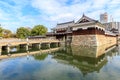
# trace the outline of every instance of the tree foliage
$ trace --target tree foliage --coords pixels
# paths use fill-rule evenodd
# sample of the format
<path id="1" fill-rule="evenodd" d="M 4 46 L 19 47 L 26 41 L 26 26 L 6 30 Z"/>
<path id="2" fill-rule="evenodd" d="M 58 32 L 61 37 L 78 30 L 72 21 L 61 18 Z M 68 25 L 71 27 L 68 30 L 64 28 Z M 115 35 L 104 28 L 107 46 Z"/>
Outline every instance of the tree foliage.
<path id="1" fill-rule="evenodd" d="M 18 38 L 22 38 L 23 39 L 31 35 L 33 36 L 40 35 L 45 35 L 47 32 L 47 28 L 45 26 L 41 25 L 37 25 L 33 27 L 33 29 L 25 27 L 21 27 L 17 29 L 16 33 L 11 33 L 13 32 L 7 29 L 2 28 L 0 24 L 0 37 L 7 38 L 13 37 L 16 38 L 17 37 Z"/>
<path id="2" fill-rule="evenodd" d="M 10 38 L 12 36 L 12 32 L 10 30 L 6 29 L 4 29 L 3 32 L 3 38 Z"/>
<path id="3" fill-rule="evenodd" d="M 29 29 L 24 27 L 21 27 L 17 29 L 16 36 L 19 38 L 23 39 L 31 35 L 29 34 L 31 33 Z"/>
<path id="4" fill-rule="evenodd" d="M 41 25 L 38 25 L 34 26 L 34 27 L 31 32 L 31 35 L 35 36 L 38 35 L 43 35 L 47 33 L 47 28 L 45 26 Z"/>
<path id="5" fill-rule="evenodd" d="M 16 33 L 12 33 L 11 36 L 12 38 L 16 38 Z"/>
<path id="6" fill-rule="evenodd" d="M 4 36 L 3 35 L 3 29 L 4 28 L 0 27 L 0 37 Z"/>

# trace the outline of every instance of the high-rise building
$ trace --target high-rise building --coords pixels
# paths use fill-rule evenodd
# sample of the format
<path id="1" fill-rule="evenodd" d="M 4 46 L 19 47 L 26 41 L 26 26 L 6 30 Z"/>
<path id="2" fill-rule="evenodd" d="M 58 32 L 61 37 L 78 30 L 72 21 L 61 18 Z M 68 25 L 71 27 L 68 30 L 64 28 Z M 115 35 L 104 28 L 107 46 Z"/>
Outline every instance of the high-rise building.
<path id="1" fill-rule="evenodd" d="M 107 23 L 108 21 L 108 15 L 106 11 L 105 13 L 101 14 L 100 15 L 100 22 L 103 23 Z"/>

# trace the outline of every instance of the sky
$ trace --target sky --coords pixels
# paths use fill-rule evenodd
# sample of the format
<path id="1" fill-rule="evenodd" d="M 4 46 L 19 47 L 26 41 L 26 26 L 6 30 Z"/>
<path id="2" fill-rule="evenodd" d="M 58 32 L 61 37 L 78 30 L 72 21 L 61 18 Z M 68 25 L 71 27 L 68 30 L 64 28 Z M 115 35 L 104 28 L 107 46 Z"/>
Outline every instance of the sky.
<path id="1" fill-rule="evenodd" d="M 94 19 L 99 20 L 99 18 L 100 14 L 106 12 L 108 13 L 108 17 L 112 16 L 115 22 L 116 21 L 120 21 L 120 0 L 0 0 L 0 23 L 2 27 L 6 29 L 10 29 L 11 31 L 15 32 L 17 28 L 22 27 L 28 27 L 32 28 L 36 25 L 43 25 L 47 27 L 50 32 L 51 27 L 52 28 L 55 27 L 57 23 L 60 23 L 74 20 L 76 21 L 80 19 L 83 14 L 83 13 L 87 16 Z"/>

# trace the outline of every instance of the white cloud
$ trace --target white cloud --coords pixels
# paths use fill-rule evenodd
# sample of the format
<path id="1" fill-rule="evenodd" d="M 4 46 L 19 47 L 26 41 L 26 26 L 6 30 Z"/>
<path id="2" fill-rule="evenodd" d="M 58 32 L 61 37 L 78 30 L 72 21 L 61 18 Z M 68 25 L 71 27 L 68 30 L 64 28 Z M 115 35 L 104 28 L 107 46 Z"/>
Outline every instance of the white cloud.
<path id="1" fill-rule="evenodd" d="M 64 3 L 63 2 L 67 2 L 69 0 L 63 0 L 63 1 L 62 3 L 62 0 L 61 1 L 53 0 L 48 0 L 50 1 L 46 0 L 41 1 L 39 0 L 33 0 L 33 4 L 32 2 L 33 7 L 35 7 L 39 9 L 41 13 L 42 12 L 43 12 L 42 16 L 49 16 L 49 18 L 47 19 L 55 21 L 64 20 L 73 19 L 78 16 L 82 14 L 82 13 L 87 11 L 87 10 L 90 6 L 90 2 L 87 2 L 82 4 L 78 3 L 73 3 L 75 4 L 68 5 Z"/>
<path id="2" fill-rule="evenodd" d="M 107 12 L 111 15 L 110 13 L 115 9 L 116 5 L 120 4 L 120 1 L 118 0 L 90 0 L 92 1 L 88 0 L 84 1 L 78 0 L 72 0 L 74 1 L 70 0 L 70 1 L 72 1 L 70 5 L 65 2 L 68 2 L 69 0 L 62 0 L 64 1 L 60 0 L 61 1 L 55 0 L 33 0 L 33 1 L 32 5 L 40 10 L 40 12 L 43 11 L 42 17 L 43 16 L 47 16 L 48 19 L 54 21 L 60 22 L 64 21 L 63 22 L 68 20 L 69 22 L 70 18 L 72 20 L 76 18 L 77 21 L 78 17 L 80 18 L 80 16 L 84 13 L 94 18 L 99 19 L 99 15 L 102 13 Z M 118 14 L 117 16 L 119 16 Z M 113 9 L 110 9 L 111 8 Z"/>
<path id="3" fill-rule="evenodd" d="M 101 9 L 108 5 L 108 4 L 110 0 L 93 0 L 93 4 L 92 8 L 99 9 Z"/>
<path id="4" fill-rule="evenodd" d="M 30 15 L 23 15 L 22 9 L 27 5 L 30 4 L 29 0 L 21 0 L 23 1 L 19 0 L 20 1 L 16 0 L 10 0 L 13 1 L 15 5 L 10 5 L 9 3 L 2 1 L 0 1 L 0 4 L 3 6 L 0 6 L 0 24 L 1 24 L 3 28 L 5 28 L 9 29 L 13 31 L 16 31 L 17 28 L 23 26 L 28 26 L 26 27 L 30 26 L 30 27 L 34 25 L 38 24 L 38 20 L 37 16 L 33 15 L 34 16 Z"/>
<path id="5" fill-rule="evenodd" d="M 10 0 L 16 5 L 10 5 L 9 3 L 2 1 L 0 1 L 0 4 L 4 6 L 5 8 L 6 9 L 2 9 L 0 6 L 0 23 L 6 28 L 10 29 L 14 27 L 14 31 L 13 29 L 14 32 L 16 28 L 22 26 L 30 26 L 30 27 L 37 24 L 42 24 L 50 28 L 55 26 L 56 24 L 56 23 L 68 21 L 73 20 L 78 20 L 82 15 L 84 13 L 88 16 L 92 18 L 99 19 L 100 12 L 101 13 L 108 12 L 109 15 L 113 15 L 114 18 L 117 18 L 113 20 L 120 20 L 119 10 L 120 8 L 120 1 L 118 0 Z M 40 14 L 34 15 L 28 14 L 24 15 L 22 10 L 26 9 L 25 8 L 25 6 L 31 6 L 37 10 L 38 10 Z M 31 12 L 33 12 L 32 9 Z"/>

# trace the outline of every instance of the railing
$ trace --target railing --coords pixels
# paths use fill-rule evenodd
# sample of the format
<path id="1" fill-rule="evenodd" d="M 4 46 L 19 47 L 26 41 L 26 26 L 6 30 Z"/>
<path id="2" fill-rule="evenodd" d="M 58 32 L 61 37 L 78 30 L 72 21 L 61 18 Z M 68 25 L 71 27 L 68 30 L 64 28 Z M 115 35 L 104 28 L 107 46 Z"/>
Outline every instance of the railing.
<path id="1" fill-rule="evenodd" d="M 39 42 L 61 42 L 59 40 L 55 39 L 48 38 L 42 39 L 30 39 L 26 40 L 28 39 L 23 39 L 13 38 L 10 38 L 6 39 L 0 39 L 0 45 L 5 45 L 15 43 L 13 44 L 18 44 L 22 43 L 20 44 L 29 42 L 34 43 L 34 41 Z"/>

